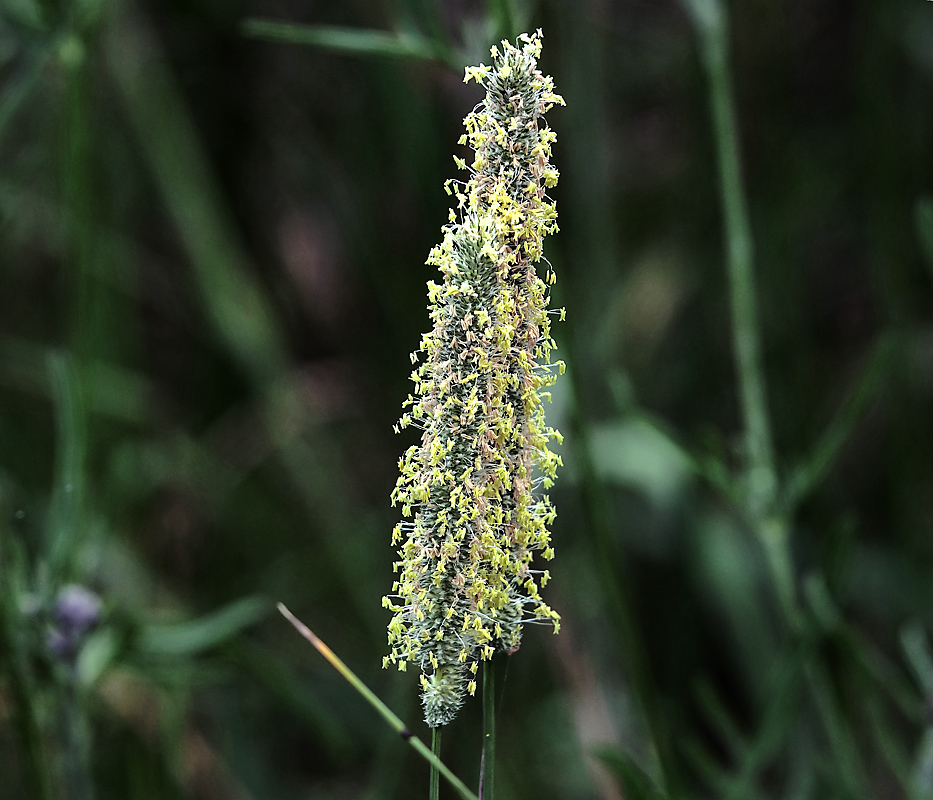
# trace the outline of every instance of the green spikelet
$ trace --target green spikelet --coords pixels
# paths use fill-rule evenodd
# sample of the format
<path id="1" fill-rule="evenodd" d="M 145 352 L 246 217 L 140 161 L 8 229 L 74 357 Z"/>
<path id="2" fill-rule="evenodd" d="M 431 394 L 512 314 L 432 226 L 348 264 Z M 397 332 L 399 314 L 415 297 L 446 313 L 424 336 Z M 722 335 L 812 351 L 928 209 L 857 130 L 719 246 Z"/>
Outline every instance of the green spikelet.
<path id="1" fill-rule="evenodd" d="M 423 360 L 411 376 L 416 387 L 399 424 L 423 429 L 422 440 L 400 458 L 400 475 L 392 497 L 406 519 L 394 530 L 393 543 L 400 545 L 394 593 L 382 602 L 395 613 L 389 625 L 390 654 L 384 661 L 404 669 L 410 661 L 420 666 L 426 721 L 432 728 L 452 721 L 466 694 L 475 693 L 477 664 L 500 650 L 513 652 L 519 647 L 522 623 L 548 621 L 557 632 L 560 617 L 542 601 L 539 590 L 549 575 L 530 568 L 534 551 L 552 559 L 548 528 L 556 514 L 547 496 L 538 490 L 551 486 L 561 460 L 548 447 L 560 434 L 547 427 L 541 402 L 563 365 L 550 359 L 549 286 L 555 279 L 548 265 L 543 280 L 538 274 L 544 236 L 557 230 L 555 205 L 545 194 L 559 176 L 548 160 L 555 135 L 540 119 L 550 107 L 564 102 L 537 68 L 541 32 L 492 49 L 493 65 L 467 68 L 465 80 L 474 79 L 486 88 L 486 100 L 465 119 L 466 133 L 460 142 L 471 146 L 475 154 L 468 183 L 447 182 L 447 192 L 456 196 L 459 213 L 453 211 L 441 244 L 432 251 L 427 262 L 437 266 L 443 281 L 427 285 L 433 330 L 424 336 L 412 363 Z"/>

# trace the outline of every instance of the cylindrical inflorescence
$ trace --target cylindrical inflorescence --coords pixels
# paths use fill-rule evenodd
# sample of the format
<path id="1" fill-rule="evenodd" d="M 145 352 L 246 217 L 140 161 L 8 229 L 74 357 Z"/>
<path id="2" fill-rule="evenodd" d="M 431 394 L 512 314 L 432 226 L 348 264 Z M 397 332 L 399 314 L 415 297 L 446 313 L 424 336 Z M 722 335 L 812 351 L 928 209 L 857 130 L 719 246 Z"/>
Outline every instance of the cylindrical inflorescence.
<path id="1" fill-rule="evenodd" d="M 551 486 L 561 459 L 548 448 L 561 435 L 546 424 L 542 403 L 563 364 L 551 362 L 549 287 L 555 278 L 548 264 L 543 279 L 538 274 L 544 236 L 557 230 L 555 205 L 545 193 L 559 178 L 549 160 L 554 134 L 541 120 L 547 109 L 564 101 L 554 93 L 552 80 L 537 69 L 541 32 L 492 49 L 492 65 L 467 68 L 465 80 L 474 79 L 486 88 L 486 99 L 464 120 L 467 132 L 460 140 L 475 151 L 470 178 L 464 185 L 449 180 L 446 189 L 459 201 L 440 245 L 432 251 L 427 262 L 438 267 L 443 282 L 429 284 L 429 311 L 433 326 L 412 358 L 414 389 L 398 426 L 422 428 L 421 444 L 410 447 L 399 462 L 400 475 L 392 497 L 406 519 L 395 528 L 392 542 L 399 545 L 398 579 L 383 604 L 395 613 L 389 625 L 390 654 L 384 661 L 404 669 L 410 661 L 420 665 L 426 721 L 432 728 L 449 723 L 467 695 L 475 693 L 477 664 L 500 651 L 513 652 L 519 647 L 522 623 L 548 621 L 557 632 L 560 617 L 541 599 L 540 590 L 550 575 L 530 568 L 534 551 L 552 559 L 548 528 L 556 514 L 544 490 Z"/>

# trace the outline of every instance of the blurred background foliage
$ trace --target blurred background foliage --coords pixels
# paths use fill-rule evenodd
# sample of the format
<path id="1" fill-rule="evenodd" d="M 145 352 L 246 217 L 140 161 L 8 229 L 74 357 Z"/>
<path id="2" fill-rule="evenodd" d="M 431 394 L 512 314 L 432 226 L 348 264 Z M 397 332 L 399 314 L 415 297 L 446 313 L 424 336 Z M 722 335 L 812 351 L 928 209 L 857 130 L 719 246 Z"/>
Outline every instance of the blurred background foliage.
<path id="1" fill-rule="evenodd" d="M 272 600 L 283 599 L 424 738 L 414 676 L 380 670 L 388 616 L 379 603 L 392 581 L 390 490 L 407 437 L 391 433 L 408 388 L 409 356 L 426 327 L 424 261 L 445 220 L 461 121 L 480 96 L 460 78 L 500 37 L 543 27 L 543 63 L 568 105 L 552 112 L 561 232 L 546 245 L 568 320 L 555 331 L 568 371 L 548 412 L 566 435 L 548 600 L 565 618 L 560 637 L 534 629 L 508 664 L 500 715 L 499 798 L 933 798 L 933 663 L 928 639 L 933 613 L 933 4 L 916 0 L 733 1 L 727 35 L 758 286 L 760 333 L 779 488 L 766 517 L 749 514 L 739 384 L 733 353 L 716 146 L 703 57 L 689 12 L 675 0 L 350 0 L 0 0 L 0 793 L 5 798 L 396 798 L 425 796 L 428 769 L 276 614 Z M 478 772 L 480 709 L 474 701 L 445 735 L 445 760 L 471 784 Z M 694 14 L 716 9 L 713 0 L 692 0 Z"/>

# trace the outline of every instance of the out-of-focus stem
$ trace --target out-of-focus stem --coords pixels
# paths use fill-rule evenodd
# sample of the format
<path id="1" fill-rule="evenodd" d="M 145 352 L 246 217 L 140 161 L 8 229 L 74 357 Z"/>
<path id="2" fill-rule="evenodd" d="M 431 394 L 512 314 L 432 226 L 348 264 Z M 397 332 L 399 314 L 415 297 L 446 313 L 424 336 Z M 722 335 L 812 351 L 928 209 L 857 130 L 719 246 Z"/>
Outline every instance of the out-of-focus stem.
<path id="1" fill-rule="evenodd" d="M 744 494 L 747 515 L 766 554 L 776 593 L 789 621 L 794 618 L 796 604 L 786 516 L 778 507 L 778 484 L 761 353 L 760 329 L 755 292 L 753 244 L 744 192 L 742 187 L 736 115 L 728 58 L 726 7 L 720 0 L 684 0 L 699 33 L 701 55 L 709 77 L 709 94 L 718 156 L 730 292 L 733 343 L 737 369 L 744 430 L 745 479 Z"/>
<path id="2" fill-rule="evenodd" d="M 760 332 L 755 291 L 752 239 L 742 184 L 736 116 L 728 62 L 724 12 L 720 12 L 718 23 L 704 31 L 704 57 L 710 80 L 710 97 L 718 154 L 725 233 L 727 241 L 733 336 L 745 430 L 744 436 L 748 470 L 748 508 L 758 519 L 773 511 L 777 485 L 761 355 Z"/>

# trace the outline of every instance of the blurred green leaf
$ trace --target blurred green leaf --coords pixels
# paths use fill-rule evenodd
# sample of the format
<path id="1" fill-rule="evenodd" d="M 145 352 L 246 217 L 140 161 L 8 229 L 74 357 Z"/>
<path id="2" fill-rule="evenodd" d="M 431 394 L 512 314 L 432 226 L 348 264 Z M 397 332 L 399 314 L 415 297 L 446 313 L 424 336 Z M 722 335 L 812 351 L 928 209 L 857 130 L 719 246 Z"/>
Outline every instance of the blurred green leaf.
<path id="1" fill-rule="evenodd" d="M 163 656 L 187 656 L 194 655 L 224 643 L 269 614 L 273 608 L 272 602 L 260 597 L 247 597 L 234 602 L 217 611 L 191 621 L 169 624 L 153 624 L 144 626 L 140 632 L 137 643 L 139 650 L 149 654 Z"/>
<path id="2" fill-rule="evenodd" d="M 80 684 L 84 686 L 91 686 L 105 673 L 107 669 L 114 661 L 120 649 L 120 641 L 111 627 L 105 627 L 90 634 L 82 646 L 79 655 L 77 665 L 77 673 Z"/>
<path id="3" fill-rule="evenodd" d="M 725 23 L 721 0 L 683 0 L 683 4 L 697 28 L 704 34 L 715 32 L 720 32 Z"/>
<path id="4" fill-rule="evenodd" d="M 160 57 L 154 34 L 143 21 L 125 9 L 119 26 L 105 40 L 110 71 L 121 91 L 129 116 L 190 257 L 206 307 L 220 336 L 249 374 L 264 382 L 283 372 L 284 358 L 281 329 L 262 287 L 250 269 L 237 230 L 226 209 L 203 148 L 166 64 Z"/>
<path id="5" fill-rule="evenodd" d="M 36 31 L 41 30 L 44 25 L 42 6 L 36 0 L 0 0 L 0 17 L 11 23 L 24 29 Z"/>
<path id="6" fill-rule="evenodd" d="M 659 790 L 651 778 L 630 755 L 618 748 L 605 747 L 597 749 L 594 753 L 619 781 L 622 787 L 627 800 L 666 800 L 666 795 Z"/>
<path id="7" fill-rule="evenodd" d="M 96 360 L 84 366 L 83 400 L 86 411 L 126 422 L 141 424 L 150 418 L 156 390 L 151 382 L 142 375 Z M 56 352 L 35 343 L 8 337 L 0 337 L 0 384 L 19 390 L 51 397 L 55 386 L 44 366 Z"/>
<path id="8" fill-rule="evenodd" d="M 270 41 L 315 46 L 350 55 L 375 56 L 429 60 L 449 60 L 444 47 L 414 32 L 394 33 L 380 31 L 326 26 L 311 26 L 261 19 L 248 19 L 243 24 L 243 31 L 245 35 Z"/>
<path id="9" fill-rule="evenodd" d="M 639 489 L 661 505 L 667 505 L 673 502 L 684 486 L 689 474 L 690 459 L 675 441 L 657 427 L 636 417 L 592 426 L 589 438 L 593 462 L 601 478 Z"/>

